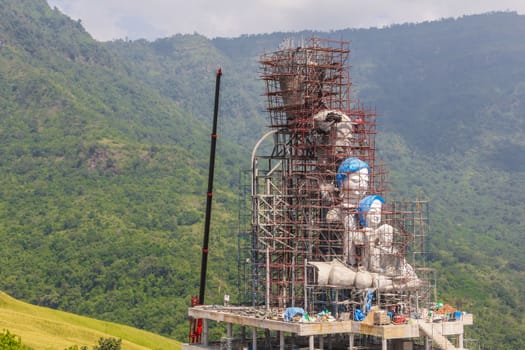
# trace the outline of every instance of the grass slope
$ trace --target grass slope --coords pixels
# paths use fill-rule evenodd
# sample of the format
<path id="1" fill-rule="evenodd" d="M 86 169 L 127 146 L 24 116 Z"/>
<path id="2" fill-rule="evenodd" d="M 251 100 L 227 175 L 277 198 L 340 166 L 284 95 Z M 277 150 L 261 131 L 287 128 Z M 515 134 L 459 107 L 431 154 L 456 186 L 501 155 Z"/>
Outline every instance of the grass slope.
<path id="1" fill-rule="evenodd" d="M 122 338 L 122 347 L 128 350 L 143 349 L 181 349 L 181 343 L 152 333 L 119 324 L 97 320 L 47 308 L 36 306 L 16 300 L 5 293 L 0 291 L 0 329 L 7 329 L 10 333 L 21 337 L 22 343 L 36 349 L 44 349 L 48 350 L 57 349 L 62 350 L 74 345 L 81 346 L 86 345 L 90 348 L 97 343 L 99 338 Z"/>

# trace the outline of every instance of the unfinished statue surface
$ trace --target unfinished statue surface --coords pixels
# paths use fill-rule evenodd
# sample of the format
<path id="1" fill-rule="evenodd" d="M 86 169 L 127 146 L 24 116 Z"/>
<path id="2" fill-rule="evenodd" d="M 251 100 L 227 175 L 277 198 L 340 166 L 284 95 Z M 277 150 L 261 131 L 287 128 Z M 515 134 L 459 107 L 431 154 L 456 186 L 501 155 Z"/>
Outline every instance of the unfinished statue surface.
<path id="1" fill-rule="evenodd" d="M 368 190 L 370 169 L 367 163 L 358 158 L 351 157 L 346 159 L 339 165 L 336 177 L 336 182 L 339 189 L 340 206 L 333 208 L 328 212 L 326 219 L 328 223 L 341 222 L 344 228 L 343 241 L 343 261 L 352 265 L 357 265 L 356 254 L 356 245 L 360 245 L 364 244 L 364 236 L 362 230 L 358 229 L 357 223 L 356 208 L 361 198 L 365 195 Z"/>
<path id="2" fill-rule="evenodd" d="M 332 286 L 359 290 L 363 290 L 372 287 L 382 291 L 404 290 L 419 287 L 419 280 L 414 269 L 394 245 L 394 239 L 395 229 L 390 225 L 382 222 L 383 217 L 382 208 L 385 201 L 380 195 L 371 195 L 363 197 L 356 209 L 343 209 L 340 211 L 350 213 L 343 218 L 345 227 L 345 243 L 343 248 L 344 256 L 348 261 L 343 262 L 336 260 L 329 262 L 309 262 L 317 268 L 317 284 L 321 286 Z M 356 246 L 360 246 L 361 256 L 360 266 L 352 267 L 352 256 L 355 252 Z"/>
<path id="3" fill-rule="evenodd" d="M 353 268 L 336 259 L 330 262 L 309 262 L 309 264 L 316 267 L 317 271 L 317 285 L 322 286 L 330 286 L 340 288 L 356 289 L 361 290 L 373 287 L 375 275 L 361 268 Z"/>
<path id="4" fill-rule="evenodd" d="M 391 225 L 385 224 L 381 225 L 382 219 L 382 206 L 385 201 L 381 196 L 373 195 L 361 199 L 358 209 L 359 222 L 364 229 L 366 244 L 365 253 L 363 257 L 366 261 L 365 265 L 369 271 L 375 273 L 374 280 L 374 287 L 385 290 L 403 289 L 417 287 L 419 283 L 418 278 L 412 266 L 407 262 L 405 257 L 397 249 L 393 243 L 395 230 Z"/>
<path id="5" fill-rule="evenodd" d="M 367 163 L 358 158 L 351 157 L 344 160 L 339 167 L 336 176 L 336 180 L 340 193 L 341 207 L 348 208 L 356 208 L 359 202 L 367 192 L 369 184 L 369 179 L 370 169 Z"/>
<path id="6" fill-rule="evenodd" d="M 314 124 L 315 129 L 319 135 L 317 144 L 319 148 L 317 152 L 317 156 L 320 161 L 327 160 L 333 155 L 340 160 L 352 146 L 356 146 L 356 141 L 353 132 L 355 128 L 355 122 L 352 122 L 350 117 L 340 111 L 327 109 L 319 112 L 313 116 Z"/>

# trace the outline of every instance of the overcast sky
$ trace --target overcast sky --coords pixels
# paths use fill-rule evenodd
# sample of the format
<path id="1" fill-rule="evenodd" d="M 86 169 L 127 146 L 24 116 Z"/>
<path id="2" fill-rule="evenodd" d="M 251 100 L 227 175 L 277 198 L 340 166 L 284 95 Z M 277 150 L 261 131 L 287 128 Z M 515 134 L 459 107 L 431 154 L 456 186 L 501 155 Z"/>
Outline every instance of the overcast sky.
<path id="1" fill-rule="evenodd" d="M 521 14 L 525 14 L 525 0 L 47 0 L 51 7 L 56 7 L 73 19 L 80 19 L 88 32 L 97 40 L 106 41 L 121 38 L 135 39 L 142 38 L 152 40 L 177 34 L 198 33 L 210 38 L 219 37 L 237 37 L 243 34 L 258 34 L 282 31 L 320 30 L 325 31 L 352 28 L 382 27 L 389 24 L 425 21 L 493 11 L 516 11 Z"/>

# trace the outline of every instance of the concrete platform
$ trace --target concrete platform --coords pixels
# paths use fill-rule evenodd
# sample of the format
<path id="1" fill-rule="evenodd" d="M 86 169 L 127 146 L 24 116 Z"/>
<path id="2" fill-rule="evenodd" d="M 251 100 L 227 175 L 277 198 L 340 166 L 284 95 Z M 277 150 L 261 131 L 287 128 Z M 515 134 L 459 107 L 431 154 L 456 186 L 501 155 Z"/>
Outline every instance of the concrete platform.
<path id="1" fill-rule="evenodd" d="M 231 338 L 231 325 L 237 325 L 252 328 L 252 344 L 256 344 L 257 330 L 261 329 L 278 332 L 282 349 L 284 349 L 284 334 L 288 333 L 296 336 L 309 337 L 310 349 L 314 349 L 314 341 L 328 335 L 345 334 L 349 336 L 350 344 L 353 344 L 353 338 L 357 335 L 366 335 L 381 338 L 383 343 L 382 349 L 387 350 L 388 340 L 401 339 L 408 339 L 424 337 L 430 337 L 434 334 L 439 337 L 456 336 L 462 341 L 464 330 L 464 325 L 473 325 L 472 314 L 464 315 L 461 320 L 434 323 L 419 319 L 409 319 L 406 324 L 373 325 L 373 317 L 368 317 L 363 321 L 359 322 L 350 320 L 342 321 L 338 320 L 328 321 L 300 322 L 286 322 L 279 318 L 278 313 L 270 312 L 265 310 L 245 307 L 226 307 L 215 305 L 193 306 L 188 311 L 189 316 L 196 319 L 203 319 L 203 343 L 206 347 L 208 343 L 208 321 L 223 322 L 227 324 L 228 330 L 227 338 Z M 190 349 L 196 349 L 192 345 Z M 445 341 L 440 338 L 441 343 Z"/>

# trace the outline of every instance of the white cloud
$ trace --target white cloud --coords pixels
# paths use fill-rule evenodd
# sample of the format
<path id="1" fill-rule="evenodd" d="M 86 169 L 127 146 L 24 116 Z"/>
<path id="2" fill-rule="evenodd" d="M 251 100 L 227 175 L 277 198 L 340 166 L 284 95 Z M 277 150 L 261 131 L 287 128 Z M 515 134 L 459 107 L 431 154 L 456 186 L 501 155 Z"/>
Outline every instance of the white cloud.
<path id="1" fill-rule="evenodd" d="M 97 39 L 102 41 L 127 37 L 131 39 L 142 38 L 152 39 L 169 36 L 180 33 L 184 34 L 197 32 L 208 37 L 233 37 L 245 34 L 267 33 L 279 31 L 298 31 L 306 29 L 323 30 L 332 30 L 348 28 L 379 27 L 396 23 L 417 22 L 494 11 L 510 10 L 525 14 L 525 1 L 521 0 L 430 0 L 274 0 L 225 0 L 221 1 L 201 0 L 48 0 L 49 6 L 56 6 L 63 12 L 74 19 L 80 19 L 88 31 Z"/>

